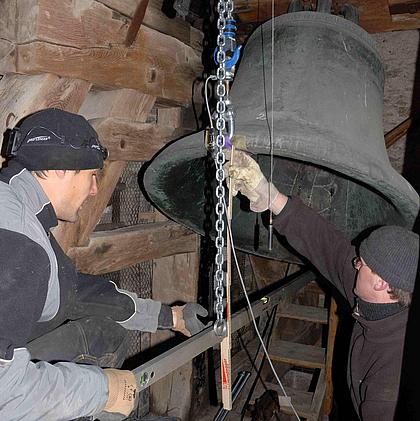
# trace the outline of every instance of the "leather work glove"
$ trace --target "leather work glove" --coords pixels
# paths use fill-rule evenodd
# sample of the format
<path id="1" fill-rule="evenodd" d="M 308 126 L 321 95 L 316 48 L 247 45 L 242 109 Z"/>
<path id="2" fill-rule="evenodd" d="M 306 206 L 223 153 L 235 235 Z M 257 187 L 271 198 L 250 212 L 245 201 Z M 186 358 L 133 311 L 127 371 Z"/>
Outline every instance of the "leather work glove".
<path id="1" fill-rule="evenodd" d="M 197 317 L 198 315 L 204 317 L 208 316 L 208 311 L 198 303 L 188 303 L 182 306 L 172 306 L 173 321 L 174 325 L 172 330 L 180 332 L 189 337 L 196 334 L 202 330 L 206 327 Z"/>
<path id="2" fill-rule="evenodd" d="M 231 162 L 225 164 L 225 170 L 232 182 L 232 193 L 234 197 L 239 191 L 250 200 L 250 207 L 253 212 L 262 212 L 268 209 L 272 210 L 274 214 L 278 214 L 282 208 L 277 209 L 275 202 L 279 194 L 279 192 L 273 184 L 268 182 L 261 170 L 257 162 L 246 153 L 239 150 L 235 150 L 232 165 Z M 227 179 L 228 187 L 230 180 Z"/>
<path id="3" fill-rule="evenodd" d="M 138 387 L 135 375 L 130 370 L 107 369 L 103 369 L 108 379 L 108 399 L 104 411 L 114 413 L 124 414 L 127 418 L 135 407 Z"/>

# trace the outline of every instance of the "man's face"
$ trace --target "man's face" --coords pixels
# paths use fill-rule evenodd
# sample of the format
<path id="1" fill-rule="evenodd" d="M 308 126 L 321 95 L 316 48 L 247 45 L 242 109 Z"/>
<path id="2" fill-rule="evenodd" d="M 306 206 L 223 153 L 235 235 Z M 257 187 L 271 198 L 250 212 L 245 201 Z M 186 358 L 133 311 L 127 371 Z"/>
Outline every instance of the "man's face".
<path id="1" fill-rule="evenodd" d="M 96 196 L 98 189 L 96 177 L 98 170 L 94 169 L 95 170 L 82 170 L 78 172 L 70 170 L 65 171 L 65 173 L 61 185 L 60 205 L 55 208 L 58 219 L 69 222 L 75 222 L 78 218 L 80 209 L 88 196 Z"/>
<path id="2" fill-rule="evenodd" d="M 374 303 L 378 302 L 377 288 L 378 282 L 381 278 L 367 266 L 363 258 L 357 258 L 357 259 L 354 265 L 355 269 L 358 271 L 357 274 L 354 292 L 358 297 L 365 301 Z"/>

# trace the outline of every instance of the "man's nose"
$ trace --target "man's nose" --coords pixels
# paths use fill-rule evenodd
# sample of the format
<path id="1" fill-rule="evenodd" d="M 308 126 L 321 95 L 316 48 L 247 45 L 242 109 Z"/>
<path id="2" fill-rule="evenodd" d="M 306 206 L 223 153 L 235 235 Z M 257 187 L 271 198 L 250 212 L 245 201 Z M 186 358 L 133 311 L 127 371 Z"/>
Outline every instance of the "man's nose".
<path id="1" fill-rule="evenodd" d="M 90 192 L 89 194 L 92 196 L 96 196 L 96 195 L 98 192 L 98 188 L 96 176 L 93 176 L 92 178 L 92 182 Z"/>

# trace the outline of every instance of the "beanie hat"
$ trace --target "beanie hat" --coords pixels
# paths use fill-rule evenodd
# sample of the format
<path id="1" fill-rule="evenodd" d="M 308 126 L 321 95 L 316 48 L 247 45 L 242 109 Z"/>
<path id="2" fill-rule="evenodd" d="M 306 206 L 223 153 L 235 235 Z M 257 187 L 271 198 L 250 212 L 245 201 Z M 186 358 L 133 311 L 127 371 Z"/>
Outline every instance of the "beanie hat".
<path id="1" fill-rule="evenodd" d="M 415 233 L 405 228 L 398 226 L 383 226 L 370 234 L 360 245 L 360 255 L 372 271 L 376 273 L 391 286 L 409 292 L 413 292 L 417 273 L 419 256 L 419 236 Z"/>
<path id="2" fill-rule="evenodd" d="M 26 117 L 10 132 L 8 148 L 8 155 L 31 171 L 42 170 L 74 170 L 97 169 L 102 168 L 104 161 L 107 157 L 107 150 L 100 144 L 97 133 L 83 116 L 53 108 L 49 108 L 37 112 Z"/>

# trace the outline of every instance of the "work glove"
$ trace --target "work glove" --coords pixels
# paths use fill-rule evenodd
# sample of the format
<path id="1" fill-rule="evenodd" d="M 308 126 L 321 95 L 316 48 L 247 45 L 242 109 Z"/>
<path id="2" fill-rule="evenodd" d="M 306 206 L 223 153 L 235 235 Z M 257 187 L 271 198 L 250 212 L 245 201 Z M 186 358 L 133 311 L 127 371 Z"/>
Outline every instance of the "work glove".
<path id="1" fill-rule="evenodd" d="M 103 369 L 108 379 L 108 399 L 104 411 L 114 413 L 122 414 L 128 417 L 135 407 L 136 399 L 138 392 L 137 382 L 134 373 L 128 370 L 108 369 Z"/>
<path id="2" fill-rule="evenodd" d="M 225 164 L 224 169 L 228 175 L 227 186 L 231 182 L 232 195 L 236 196 L 239 191 L 250 200 L 250 209 L 255 212 L 262 212 L 268 209 L 272 210 L 274 214 L 279 214 L 282 208 L 277 208 L 275 204 L 279 192 L 273 184 L 268 182 L 261 170 L 257 162 L 246 153 L 236 149 L 233 155 L 233 160 Z"/>
<path id="3" fill-rule="evenodd" d="M 189 337 L 196 334 L 202 330 L 206 327 L 197 317 L 198 316 L 206 317 L 208 314 L 207 310 L 198 303 L 188 303 L 182 306 L 172 306 L 173 322 L 173 326 L 172 330 L 180 332 Z"/>

